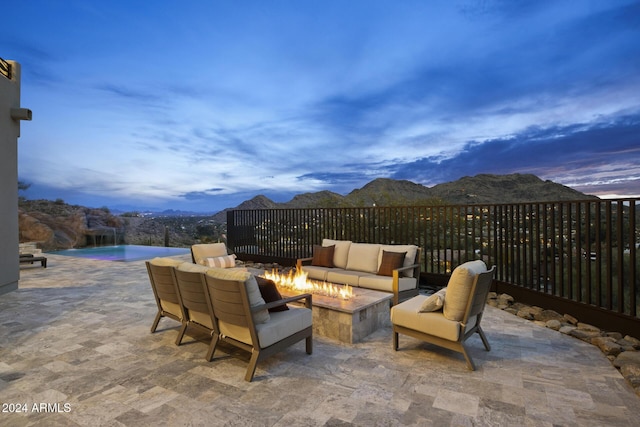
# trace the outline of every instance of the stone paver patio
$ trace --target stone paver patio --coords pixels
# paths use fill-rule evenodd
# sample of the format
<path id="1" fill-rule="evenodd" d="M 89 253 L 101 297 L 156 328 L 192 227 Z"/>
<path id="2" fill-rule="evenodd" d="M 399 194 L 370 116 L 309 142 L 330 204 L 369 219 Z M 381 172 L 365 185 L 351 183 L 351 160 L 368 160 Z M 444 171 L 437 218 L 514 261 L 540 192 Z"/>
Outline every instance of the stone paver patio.
<path id="1" fill-rule="evenodd" d="M 493 351 L 485 352 L 478 336 L 467 341 L 479 370 L 468 371 L 461 355 L 401 336 L 401 351 L 393 352 L 390 327 L 377 331 L 358 344 L 350 345 L 315 336 L 313 355 L 306 355 L 303 341 L 258 365 L 253 383 L 243 381 L 247 361 L 218 350 L 212 363 L 204 360 L 208 343 L 188 337 L 180 348 L 174 344 L 179 324 L 164 318 L 156 334 L 149 333 L 156 309 L 143 261 L 120 263 L 49 255 L 48 268 L 22 267 L 20 289 L 0 297 L 0 426 L 162 426 L 233 425 L 252 426 L 499 425 L 528 426 L 635 426 L 640 418 L 640 399 L 597 347 L 488 306 L 485 314 L 484 327 Z"/>

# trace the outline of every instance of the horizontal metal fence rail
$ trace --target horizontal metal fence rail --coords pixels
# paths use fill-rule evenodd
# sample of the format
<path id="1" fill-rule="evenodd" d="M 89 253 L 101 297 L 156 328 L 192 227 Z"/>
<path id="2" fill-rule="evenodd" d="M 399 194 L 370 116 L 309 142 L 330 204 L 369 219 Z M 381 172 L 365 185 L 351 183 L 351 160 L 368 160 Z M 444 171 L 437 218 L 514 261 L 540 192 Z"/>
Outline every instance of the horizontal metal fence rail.
<path id="1" fill-rule="evenodd" d="M 469 260 L 482 259 L 489 265 L 497 265 L 495 291 L 511 293 L 518 301 L 574 315 L 582 321 L 620 332 L 638 335 L 640 328 L 640 286 L 638 245 L 640 238 L 638 228 L 639 198 L 628 199 L 569 201 L 512 204 L 298 209 L 234 210 L 227 214 L 228 247 L 244 259 L 293 265 L 296 259 L 311 256 L 315 245 L 320 244 L 324 238 L 370 243 L 393 244 L 414 244 L 424 248 L 422 262 L 423 279 L 444 285 L 448 276 L 456 266 Z"/>
<path id="2" fill-rule="evenodd" d="M 12 69 L 11 64 L 4 60 L 4 59 L 0 58 L 0 74 L 10 80 L 12 79 Z"/>

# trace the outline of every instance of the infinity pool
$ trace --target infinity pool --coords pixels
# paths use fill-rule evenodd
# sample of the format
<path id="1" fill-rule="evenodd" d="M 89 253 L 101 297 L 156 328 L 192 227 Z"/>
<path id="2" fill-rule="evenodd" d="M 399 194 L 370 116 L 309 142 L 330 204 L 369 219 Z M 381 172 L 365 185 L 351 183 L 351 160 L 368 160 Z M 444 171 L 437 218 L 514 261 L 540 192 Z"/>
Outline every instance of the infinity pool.
<path id="1" fill-rule="evenodd" d="M 190 253 L 190 248 L 182 248 L 135 245 L 120 245 L 116 246 L 107 246 L 87 248 L 62 250 L 50 252 L 50 254 L 113 261 L 126 262 L 150 259 L 157 257 L 162 257 L 186 254 Z"/>

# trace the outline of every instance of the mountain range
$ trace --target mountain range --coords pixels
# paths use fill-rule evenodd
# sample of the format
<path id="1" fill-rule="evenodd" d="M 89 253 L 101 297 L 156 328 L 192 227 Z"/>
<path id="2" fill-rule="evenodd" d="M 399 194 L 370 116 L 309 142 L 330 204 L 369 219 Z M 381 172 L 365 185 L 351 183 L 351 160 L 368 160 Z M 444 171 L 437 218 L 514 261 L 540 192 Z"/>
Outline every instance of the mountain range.
<path id="1" fill-rule="evenodd" d="M 429 187 L 406 180 L 397 180 L 385 178 L 378 178 L 344 196 L 330 191 L 322 191 L 297 195 L 287 202 L 277 203 L 263 195 L 259 195 L 233 208 L 226 209 L 214 215 L 214 221 L 226 222 L 226 211 L 233 209 L 249 210 L 262 209 L 343 207 L 415 205 L 420 204 L 475 204 L 516 203 L 599 199 L 595 196 L 588 195 L 560 184 L 548 180 L 544 181 L 532 174 L 513 174 L 503 175 L 482 174 L 471 177 L 464 177 L 458 180 Z"/>

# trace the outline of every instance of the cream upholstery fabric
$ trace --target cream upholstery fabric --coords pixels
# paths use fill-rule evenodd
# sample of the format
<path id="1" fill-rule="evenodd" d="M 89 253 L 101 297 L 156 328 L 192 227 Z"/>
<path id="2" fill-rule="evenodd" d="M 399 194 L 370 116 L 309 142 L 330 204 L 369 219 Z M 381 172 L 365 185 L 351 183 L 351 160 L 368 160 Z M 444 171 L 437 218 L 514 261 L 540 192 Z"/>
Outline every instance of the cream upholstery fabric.
<path id="1" fill-rule="evenodd" d="M 208 313 L 204 313 L 192 310 L 189 310 L 189 314 L 190 320 L 206 327 L 212 330 L 213 329 L 213 325 L 212 320 L 209 314 Z"/>
<path id="2" fill-rule="evenodd" d="M 260 343 L 260 348 L 265 348 L 295 333 L 308 327 L 312 326 L 312 311 L 305 308 L 290 306 L 290 310 L 271 313 L 271 318 L 268 322 L 260 324 L 256 324 L 256 329 Z M 247 344 L 252 345 L 249 329 L 219 321 L 219 327 L 222 334 Z"/>
<path id="3" fill-rule="evenodd" d="M 328 267 L 305 265 L 302 267 L 302 271 L 306 273 L 308 278 L 310 279 L 323 281 L 327 280 L 327 273 L 333 269 Z"/>
<path id="4" fill-rule="evenodd" d="M 392 252 L 406 252 L 403 266 L 406 267 L 414 264 L 415 259 L 418 248 L 418 246 L 412 245 L 381 245 L 378 257 L 378 269 L 382 261 L 383 251 Z M 413 277 L 413 270 L 402 271 L 402 276 Z"/>
<path id="5" fill-rule="evenodd" d="M 440 310 L 443 308 L 446 291 L 446 288 L 444 288 L 435 293 L 430 296 L 425 300 L 420 308 L 419 312 L 431 312 Z"/>
<path id="6" fill-rule="evenodd" d="M 379 266 L 378 257 L 380 250 L 380 245 L 376 244 L 358 243 L 353 243 L 350 245 L 346 270 L 361 271 L 376 274 Z"/>
<path id="7" fill-rule="evenodd" d="M 334 256 L 334 267 L 343 268 L 343 269 L 347 267 L 347 263 L 349 252 L 350 247 L 352 243 L 351 241 L 334 240 L 328 239 L 323 239 L 322 246 L 328 246 L 335 245 Z"/>
<path id="8" fill-rule="evenodd" d="M 477 260 L 464 263 L 455 268 L 449 280 L 446 290 L 446 295 L 443 309 L 444 317 L 453 321 L 459 321 L 463 318 L 470 295 L 474 279 L 477 274 L 487 271 L 485 263 L 481 260 Z"/>
<path id="9" fill-rule="evenodd" d="M 171 267 L 176 267 L 183 263 L 184 261 L 179 260 L 167 257 L 156 257 L 149 261 L 152 265 L 158 266 Z"/>
<path id="10" fill-rule="evenodd" d="M 428 297 L 423 295 L 418 295 L 391 308 L 391 322 L 394 324 L 435 336 L 452 341 L 458 341 L 462 332 L 462 326 L 460 322 L 450 320 L 444 317 L 442 311 L 421 313 L 420 314 L 419 309 Z M 474 316 L 467 325 L 465 331 L 471 329 L 476 324 L 476 319 Z"/>
<path id="11" fill-rule="evenodd" d="M 227 252 L 226 243 L 213 243 L 211 244 L 196 244 L 191 247 L 192 252 L 195 262 L 198 264 L 204 265 L 207 257 L 213 257 L 226 256 Z"/>
<path id="12" fill-rule="evenodd" d="M 205 273 L 211 269 L 209 267 L 197 264 L 194 264 L 190 262 L 184 262 L 178 266 L 177 269 L 181 271 L 188 272 L 194 272 Z"/>
<path id="13" fill-rule="evenodd" d="M 366 273 L 355 271 L 346 270 L 338 269 L 333 269 L 328 271 L 327 276 L 327 281 L 332 283 L 336 283 L 345 284 L 353 286 L 358 286 L 360 277 Z"/>
<path id="14" fill-rule="evenodd" d="M 388 292 L 393 292 L 393 278 L 388 276 L 382 276 L 376 275 L 364 274 L 359 277 L 358 286 L 360 287 Z M 403 291 L 415 288 L 416 286 L 416 280 L 412 278 L 399 277 L 399 291 Z"/>
<path id="15" fill-rule="evenodd" d="M 205 273 L 212 277 L 225 280 L 240 281 L 245 282 L 250 306 L 253 307 L 266 304 L 260 292 L 255 276 L 248 272 L 231 269 L 221 269 L 211 268 Z M 257 323 L 263 323 L 269 321 L 270 315 L 267 309 L 254 313 L 254 321 Z"/>
<path id="16" fill-rule="evenodd" d="M 179 304 L 160 299 L 160 304 L 163 310 L 174 315 L 175 316 L 181 319 L 183 318 L 182 312 Z"/>

